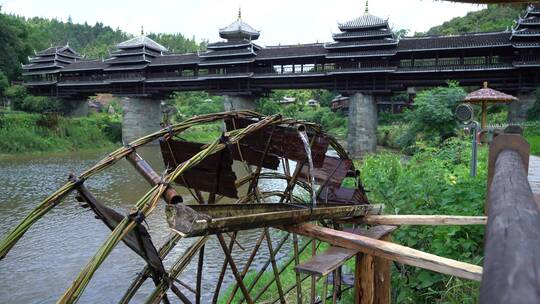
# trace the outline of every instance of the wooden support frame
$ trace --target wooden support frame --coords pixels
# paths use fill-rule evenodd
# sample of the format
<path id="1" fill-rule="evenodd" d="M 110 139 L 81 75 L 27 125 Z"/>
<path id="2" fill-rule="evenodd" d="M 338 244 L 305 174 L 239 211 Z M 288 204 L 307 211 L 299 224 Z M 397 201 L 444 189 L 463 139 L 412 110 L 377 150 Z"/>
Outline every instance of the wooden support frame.
<path id="1" fill-rule="evenodd" d="M 299 224 L 301 225 L 284 226 L 280 228 L 290 232 L 314 238 L 334 245 L 352 249 L 356 249 L 364 253 L 410 265 L 466 279 L 481 281 L 482 267 L 442 257 L 427 253 L 404 246 L 385 241 L 377 240 L 367 237 L 317 226 L 312 224 Z"/>
<path id="2" fill-rule="evenodd" d="M 487 206 L 488 218 L 488 223 L 486 227 L 485 242 L 484 274 L 480 290 L 480 303 L 540 303 L 540 260 L 537 256 L 540 252 L 540 208 L 536 203 L 528 181 L 524 160 L 520 149 L 511 148 L 499 150 L 493 147 L 490 151 L 490 159 L 496 160 L 490 171 L 492 175 L 491 182 L 488 186 L 489 193 Z M 494 140 L 494 146 L 501 139 L 501 135 Z"/>

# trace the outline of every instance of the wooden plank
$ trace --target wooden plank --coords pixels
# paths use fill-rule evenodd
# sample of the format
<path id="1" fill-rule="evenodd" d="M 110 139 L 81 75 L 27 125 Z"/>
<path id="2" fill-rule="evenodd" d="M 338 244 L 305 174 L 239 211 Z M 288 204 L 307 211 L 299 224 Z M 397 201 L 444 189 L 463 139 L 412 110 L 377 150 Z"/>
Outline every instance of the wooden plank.
<path id="1" fill-rule="evenodd" d="M 235 184 L 236 180 L 236 176 L 232 168 L 233 160 L 231 156 L 231 152 L 227 149 L 223 150 L 208 156 L 195 166 L 187 170 L 178 178 L 174 182 L 186 187 L 205 192 L 215 193 L 233 198 L 238 198 L 237 191 Z M 177 165 L 186 161 L 204 149 L 206 145 L 199 143 L 169 139 L 160 141 L 160 147 L 165 166 L 170 172 L 175 169 Z"/>
<path id="2" fill-rule="evenodd" d="M 370 229 L 362 228 L 345 228 L 343 231 L 350 233 L 365 236 L 370 238 L 379 239 L 380 239 L 388 235 L 398 228 L 397 226 L 383 225 L 378 225 L 380 226 L 375 226 L 368 228 Z"/>
<path id="3" fill-rule="evenodd" d="M 458 277 L 473 280 L 480 281 L 482 273 L 482 267 L 438 256 L 393 243 L 374 239 L 363 236 L 335 230 L 318 226 L 311 224 L 300 224 L 281 227 L 280 228 L 290 232 L 299 234 L 323 241 L 335 246 L 358 250 L 364 253 L 410 265 Z"/>
<path id="4" fill-rule="evenodd" d="M 325 184 L 336 188 L 340 187 L 344 179 L 349 171 L 352 167 L 352 160 L 348 159 L 341 159 L 338 157 L 326 156 L 323 163 L 322 167 L 318 168 L 314 168 L 313 175 L 315 179 L 315 183 L 321 185 Z M 308 172 L 309 168 L 307 166 L 303 166 L 297 178 L 303 181 L 309 182 L 308 177 Z"/>
<path id="5" fill-rule="evenodd" d="M 327 275 L 342 265 L 348 260 L 357 254 L 358 250 L 349 249 L 333 246 L 321 253 L 316 255 L 309 260 L 294 267 L 296 272 L 304 273 L 317 276 L 323 276 Z"/>
<path id="6" fill-rule="evenodd" d="M 281 125 L 276 127 L 272 134 L 273 126 L 268 126 L 258 131 L 246 136 L 240 141 L 240 145 L 248 146 L 260 152 L 264 151 L 267 140 L 272 133 L 269 152 L 270 154 L 296 161 L 305 161 L 306 155 L 304 145 L 295 127 Z M 308 130 L 308 137 L 311 143 L 313 141 L 311 148 L 314 167 L 319 168 L 323 166 L 325 156 L 329 146 L 329 141 L 327 137 L 323 135 L 316 134 Z M 243 118 L 234 118 L 230 119 L 225 119 L 225 124 L 228 131 L 243 128 L 257 122 L 255 120 Z"/>
<path id="7" fill-rule="evenodd" d="M 317 198 L 318 202 L 328 203 L 345 204 L 369 204 L 366 194 L 360 189 L 355 189 L 338 187 L 338 188 L 333 187 L 329 186 L 324 186 L 320 192 Z"/>
<path id="8" fill-rule="evenodd" d="M 461 225 L 485 225 L 487 222 L 487 216 L 460 216 L 438 215 L 368 215 L 362 218 L 362 223 L 373 225 Z"/>
<path id="9" fill-rule="evenodd" d="M 486 227 L 485 242 L 484 274 L 480 290 L 480 303 L 540 303 L 540 209 L 534 199 L 528 180 L 522 157 L 516 150 L 503 150 L 498 154 L 493 170 L 493 179 L 489 188 L 488 217 L 488 223 Z"/>

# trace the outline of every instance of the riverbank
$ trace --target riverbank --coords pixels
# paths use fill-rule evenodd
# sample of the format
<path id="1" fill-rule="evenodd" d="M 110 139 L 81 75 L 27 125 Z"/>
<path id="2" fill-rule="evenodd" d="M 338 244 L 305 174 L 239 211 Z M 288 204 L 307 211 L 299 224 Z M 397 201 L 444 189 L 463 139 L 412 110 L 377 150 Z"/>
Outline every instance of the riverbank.
<path id="1" fill-rule="evenodd" d="M 103 114 L 93 114 L 87 117 L 73 118 L 64 117 L 56 114 L 35 114 L 20 112 L 5 112 L 0 114 L 0 154 L 21 154 L 47 152 L 72 151 L 108 148 L 113 148 L 121 142 L 121 117 Z"/>

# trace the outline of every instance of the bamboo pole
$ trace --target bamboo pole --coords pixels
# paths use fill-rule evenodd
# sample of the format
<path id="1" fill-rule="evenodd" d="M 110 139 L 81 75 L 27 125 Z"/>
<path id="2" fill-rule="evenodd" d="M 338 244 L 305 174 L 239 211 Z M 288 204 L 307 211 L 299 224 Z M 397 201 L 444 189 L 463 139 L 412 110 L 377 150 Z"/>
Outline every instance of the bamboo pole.
<path id="1" fill-rule="evenodd" d="M 256 296 L 255 295 L 254 301 L 257 301 L 270 287 L 274 282 L 276 278 L 275 274 L 274 277 L 266 283 L 266 284 Z M 296 258 L 292 257 L 285 263 L 284 263 L 278 273 L 278 275 L 281 275 L 289 266 L 295 259 Z M 308 246 L 311 242 L 311 240 L 304 245 L 302 247 L 299 252 L 301 254 Z"/>
<path id="2" fill-rule="evenodd" d="M 248 272 L 253 260 L 254 260 L 255 256 L 261 245 L 263 240 L 264 240 L 265 236 L 264 232 L 262 233 L 261 233 L 259 238 L 254 247 L 254 248 L 251 253 L 241 274 L 242 278 L 246 277 L 245 276 Z M 227 302 L 227 304 L 230 304 L 233 300 L 239 287 L 236 283 L 231 293 Z"/>
<path id="3" fill-rule="evenodd" d="M 299 272 L 295 272 L 296 291 L 297 297 L 297 303 L 303 303 L 302 298 L 302 294 L 301 277 Z M 293 234 L 293 240 L 294 256 L 295 266 L 297 266 L 300 264 L 298 240 L 298 236 L 295 234 Z"/>
<path id="4" fill-rule="evenodd" d="M 213 296 L 212 304 L 213 303 L 217 303 L 217 302 L 222 284 L 228 264 L 229 260 L 226 255 L 223 261 L 220 273 Z M 234 233 L 232 238 L 231 236 L 228 247 L 228 252 L 232 252 L 234 244 L 234 238 L 236 237 L 236 233 Z M 222 235 L 223 234 L 219 234 L 217 235 L 218 239 L 223 238 Z"/>
<path id="5" fill-rule="evenodd" d="M 188 248 L 185 252 L 172 266 L 169 272 L 169 277 L 172 279 L 177 278 L 185 269 L 195 254 L 200 248 L 203 245 L 207 242 L 208 236 L 201 237 Z M 144 303 L 158 303 L 165 294 L 169 287 L 169 284 L 163 282 L 158 286 L 156 287 Z"/>
<path id="6" fill-rule="evenodd" d="M 250 296 L 250 295 L 243 282 L 243 278 L 239 275 L 238 270 L 229 250 L 228 250 L 224 239 L 222 234 L 218 234 L 217 236 L 223 251 L 224 252 L 234 276 L 247 302 L 250 304 L 254 303 Z"/>

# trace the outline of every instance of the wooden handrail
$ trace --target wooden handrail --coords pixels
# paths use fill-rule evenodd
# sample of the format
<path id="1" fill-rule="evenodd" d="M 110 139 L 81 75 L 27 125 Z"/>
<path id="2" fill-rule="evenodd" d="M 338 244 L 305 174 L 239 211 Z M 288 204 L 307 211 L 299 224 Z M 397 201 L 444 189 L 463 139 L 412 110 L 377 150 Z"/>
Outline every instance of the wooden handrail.
<path id="1" fill-rule="evenodd" d="M 540 210 L 534 199 L 527 177 L 528 152 L 529 146 L 520 135 L 512 134 L 504 134 L 495 138 L 490 149 L 490 163 L 488 185 L 488 202 L 487 206 L 488 222 L 486 227 L 484 269 L 480 292 L 480 303 L 540 303 Z"/>

